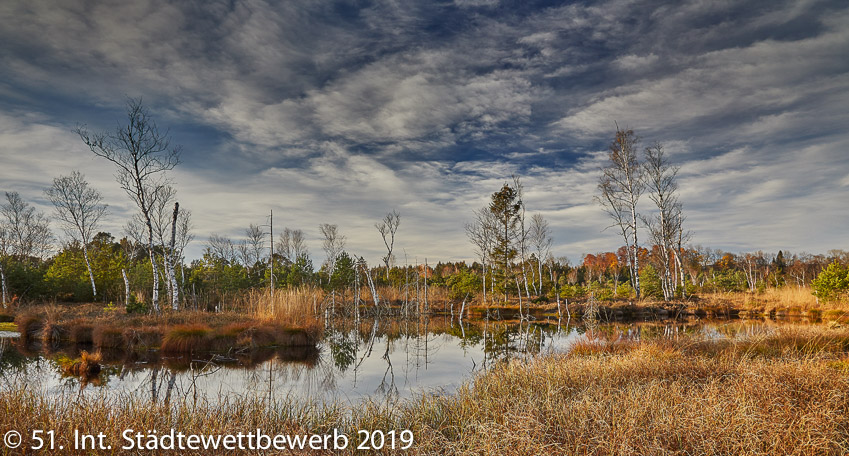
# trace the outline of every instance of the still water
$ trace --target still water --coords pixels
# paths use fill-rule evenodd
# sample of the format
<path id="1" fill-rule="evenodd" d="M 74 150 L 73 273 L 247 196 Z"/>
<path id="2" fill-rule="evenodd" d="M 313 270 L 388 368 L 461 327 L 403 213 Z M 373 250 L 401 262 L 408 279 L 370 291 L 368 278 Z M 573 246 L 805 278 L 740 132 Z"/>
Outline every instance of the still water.
<path id="1" fill-rule="evenodd" d="M 65 347 L 52 351 L 36 345 L 24 346 L 11 333 L 0 335 L 0 389 L 38 388 L 52 395 L 125 395 L 161 401 L 179 398 L 211 402 L 236 396 L 355 404 L 366 399 L 380 402 L 406 398 L 419 393 L 453 392 L 476 373 L 507 359 L 550 353 L 566 353 L 576 341 L 588 339 L 603 340 L 692 337 L 709 338 L 743 338 L 768 331 L 774 324 L 739 321 L 703 323 L 677 321 L 642 323 L 587 325 L 553 321 L 521 322 L 488 321 L 460 322 L 446 318 L 425 320 L 364 320 L 358 323 L 335 322 L 327 325 L 324 339 L 317 348 L 269 349 L 237 353 L 166 357 L 155 351 L 140 353 L 102 352 L 102 372 L 90 379 L 64 375 L 62 365 L 79 354 L 84 347 Z"/>

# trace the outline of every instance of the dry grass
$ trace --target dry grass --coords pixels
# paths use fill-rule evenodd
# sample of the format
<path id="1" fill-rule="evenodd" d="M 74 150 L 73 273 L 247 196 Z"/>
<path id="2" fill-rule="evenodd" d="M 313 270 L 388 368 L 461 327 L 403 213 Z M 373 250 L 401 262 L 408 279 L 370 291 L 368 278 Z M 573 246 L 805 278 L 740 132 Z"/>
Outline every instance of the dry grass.
<path id="1" fill-rule="evenodd" d="M 729 305 L 733 307 L 742 309 L 761 308 L 772 308 L 805 310 L 812 309 L 824 309 L 845 307 L 845 303 L 833 302 L 819 302 L 808 287 L 787 286 L 779 288 L 768 288 L 761 292 L 733 292 L 725 293 L 721 292 L 711 293 L 701 295 L 701 300 L 709 304 L 720 305 Z"/>
<path id="2" fill-rule="evenodd" d="M 98 349 L 115 348 L 125 348 L 127 345 L 126 341 L 123 336 L 123 332 L 119 327 L 103 324 L 95 327 L 92 334 L 93 343 Z"/>
<path id="3" fill-rule="evenodd" d="M 68 447 L 75 427 L 86 433 L 104 432 L 112 442 L 119 442 L 123 429 L 174 429 L 187 433 L 233 433 L 261 428 L 265 433 L 328 432 L 337 427 L 354 437 L 357 429 L 376 430 L 411 429 L 417 441 L 408 454 L 505 455 L 573 454 L 578 455 L 676 455 L 709 454 L 759 455 L 841 455 L 849 452 L 849 331 L 842 328 L 784 327 L 749 340 L 716 342 L 696 339 L 616 343 L 584 347 L 567 355 L 543 357 L 499 365 L 451 395 L 425 394 L 394 407 L 372 402 L 350 409 L 317 404 L 269 403 L 257 398 L 221 398 L 219 403 L 177 402 L 166 406 L 126 397 L 108 398 L 91 396 L 69 401 L 24 390 L 0 392 L 0 429 L 55 429 L 60 443 Z M 85 454 L 66 450 L 60 454 Z"/>
<path id="4" fill-rule="evenodd" d="M 305 328 L 318 325 L 322 312 L 321 305 L 325 297 L 323 290 L 310 287 L 303 287 L 295 289 L 285 289 L 275 290 L 273 298 L 268 290 L 252 290 L 245 294 L 238 306 L 246 313 L 258 319 L 288 326 Z"/>
<path id="5" fill-rule="evenodd" d="M 251 348 L 275 345 L 290 346 L 313 345 L 319 338 L 323 327 L 313 311 L 311 298 L 305 293 L 306 289 L 277 292 L 273 300 L 259 292 L 250 293 L 241 304 L 243 312 L 163 311 L 162 315 L 137 315 L 106 309 L 95 304 L 34 306 L 19 314 L 16 320 L 23 342 L 40 341 L 47 347 L 57 346 L 61 343 L 92 344 L 98 349 L 141 349 L 160 348 L 169 353 L 189 353 L 206 350 L 228 351 L 233 348 Z M 202 326 L 207 333 L 201 338 L 194 329 Z"/>
<path id="6" fill-rule="evenodd" d="M 102 359 L 100 351 L 91 353 L 83 350 L 80 355 L 80 358 L 66 364 L 63 369 L 66 375 L 89 378 L 95 376 L 100 373 L 101 368 L 100 363 Z"/>
<path id="7" fill-rule="evenodd" d="M 161 348 L 162 352 L 167 354 L 182 353 L 193 353 L 210 350 L 210 346 L 212 330 L 208 326 L 201 324 L 195 324 L 191 325 L 181 325 L 171 328 L 164 337 Z"/>

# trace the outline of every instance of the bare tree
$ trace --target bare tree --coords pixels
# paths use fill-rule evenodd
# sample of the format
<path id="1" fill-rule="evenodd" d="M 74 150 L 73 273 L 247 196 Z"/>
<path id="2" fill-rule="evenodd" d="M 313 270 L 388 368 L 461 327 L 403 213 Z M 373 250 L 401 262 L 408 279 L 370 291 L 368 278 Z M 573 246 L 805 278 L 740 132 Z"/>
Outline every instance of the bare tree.
<path id="1" fill-rule="evenodd" d="M 48 199 L 53 203 L 57 217 L 63 222 L 65 231 L 68 237 L 81 243 L 94 297 L 98 296 L 88 253 L 88 246 L 97 230 L 99 221 L 106 211 L 106 205 L 102 203 L 102 196 L 97 190 L 89 186 L 83 175 L 77 171 L 73 171 L 70 176 L 61 176 L 54 179 L 52 187 L 45 190 Z"/>
<path id="2" fill-rule="evenodd" d="M 658 212 L 648 217 L 641 217 L 649 231 L 653 244 L 660 247 L 660 254 L 658 260 L 662 276 L 661 285 L 665 300 L 669 300 L 674 294 L 673 273 L 670 255 L 672 254 L 677 236 L 675 225 L 676 219 L 675 215 L 680 205 L 675 194 L 677 187 L 675 179 L 679 169 L 670 165 L 661 144 L 657 143 L 645 150 L 644 174 L 649 192 L 649 198 L 654 202 Z"/>
<path id="3" fill-rule="evenodd" d="M 238 251 L 244 266 L 250 270 L 263 258 L 265 247 L 265 233 L 259 225 L 251 224 L 245 231 L 246 238 L 239 244 Z"/>
<path id="4" fill-rule="evenodd" d="M 549 254 L 552 243 L 549 224 L 540 213 L 535 213 L 531 219 L 531 225 L 529 229 L 529 237 L 531 245 L 534 247 L 537 260 L 539 282 L 539 286 L 534 285 L 536 294 L 542 294 L 542 283 L 543 263 Z"/>
<path id="5" fill-rule="evenodd" d="M 474 246 L 482 265 L 482 296 L 483 302 L 486 302 L 486 292 L 487 286 L 486 281 L 487 265 L 492 265 L 493 263 L 491 256 L 493 251 L 495 238 L 495 231 L 497 228 L 497 221 L 494 215 L 487 206 L 474 212 L 475 216 L 475 220 L 465 225 L 467 237 Z"/>
<path id="6" fill-rule="evenodd" d="M 174 168 L 179 162 L 181 147 L 171 147 L 168 131 L 161 133 L 140 99 L 128 99 L 127 104 L 127 124 L 118 126 L 114 133 L 105 132 L 92 134 L 80 126 L 75 131 L 94 154 L 110 161 L 117 167 L 117 181 L 141 212 L 148 232 L 147 241 L 153 277 L 152 308 L 158 313 L 160 309 L 158 301 L 159 283 L 157 266 L 154 251 L 151 212 L 161 187 L 167 185 L 163 173 Z"/>
<path id="7" fill-rule="evenodd" d="M 0 205 L 0 209 L 9 239 L 9 251 L 18 261 L 27 262 L 34 258 L 42 259 L 51 250 L 53 237 L 50 231 L 47 217 L 42 212 L 36 212 L 35 208 L 23 200 L 17 192 L 5 192 L 6 202 Z"/>
<path id="8" fill-rule="evenodd" d="M 224 261 L 230 264 L 234 264 L 237 260 L 237 254 L 235 245 L 231 239 L 215 234 L 211 234 L 207 241 L 205 249 L 208 254 L 213 257 Z"/>
<path id="9" fill-rule="evenodd" d="M 292 263 L 296 262 L 298 258 L 307 256 L 307 251 L 304 233 L 301 229 L 291 229 L 287 227 L 280 233 L 277 244 L 278 252 L 285 258 Z"/>
<path id="10" fill-rule="evenodd" d="M 381 235 L 388 252 L 383 261 L 386 267 L 386 278 L 389 279 L 389 274 L 390 264 L 393 258 L 392 253 L 394 247 L 395 235 L 400 224 L 400 214 L 394 210 L 385 216 L 381 222 L 375 224 L 375 226 Z"/>
<path id="11" fill-rule="evenodd" d="M 638 201 L 645 187 L 642 176 L 643 170 L 639 163 L 637 152 L 638 139 L 632 130 L 622 130 L 617 127 L 615 138 L 609 149 L 609 164 L 603 168 L 598 187 L 601 194 L 595 198 L 614 221 L 611 227 L 617 227 L 629 251 L 629 267 L 632 285 L 639 300 L 640 294 L 638 243 L 638 223 L 639 215 L 637 211 Z"/>
<path id="12" fill-rule="evenodd" d="M 685 286 L 681 257 L 682 244 L 690 235 L 683 231 L 683 222 L 682 205 L 678 199 L 677 194 L 678 185 L 676 179 L 679 168 L 671 165 L 668 160 L 661 144 L 657 143 L 645 151 L 644 175 L 649 192 L 649 197 L 655 204 L 658 212 L 649 217 L 643 217 L 644 222 L 648 229 L 653 243 L 660 247 L 661 253 L 659 260 L 662 277 L 662 287 L 665 300 L 669 300 L 674 295 L 677 283 Z"/>
<path id="13" fill-rule="evenodd" d="M 324 237 L 323 246 L 326 256 L 325 264 L 328 275 L 332 274 L 335 268 L 335 264 L 339 254 L 344 250 L 346 238 L 338 232 L 338 226 L 334 224 L 321 224 L 319 227 L 320 231 Z"/>

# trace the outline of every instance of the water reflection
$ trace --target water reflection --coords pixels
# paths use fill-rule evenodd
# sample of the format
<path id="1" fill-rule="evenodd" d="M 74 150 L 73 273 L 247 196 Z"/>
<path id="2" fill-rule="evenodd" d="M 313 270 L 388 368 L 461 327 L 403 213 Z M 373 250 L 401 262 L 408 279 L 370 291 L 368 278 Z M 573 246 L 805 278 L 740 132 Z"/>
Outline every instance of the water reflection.
<path id="1" fill-rule="evenodd" d="M 324 339 L 317 348 L 260 349 L 189 356 L 165 356 L 157 351 L 130 352 L 102 351 L 102 371 L 91 379 L 68 375 L 66 367 L 86 348 L 73 346 L 51 351 L 37 345 L 24 346 L 16 339 L 0 338 L 0 389 L 10 389 L 38 385 L 49 394 L 129 395 L 157 402 L 168 402 L 177 398 L 193 402 L 226 400 L 235 396 L 274 399 L 292 398 L 328 402 L 338 401 L 355 403 L 367 397 L 373 400 L 390 401 L 420 392 L 437 391 L 452 392 L 475 373 L 505 360 L 545 353 L 565 352 L 577 341 L 588 338 L 606 341 L 664 338 L 675 339 L 686 337 L 743 339 L 771 331 L 775 324 L 747 321 L 709 323 L 677 321 L 645 323 L 614 323 L 555 321 L 464 321 L 446 318 L 416 320 L 394 319 L 327 322 Z"/>

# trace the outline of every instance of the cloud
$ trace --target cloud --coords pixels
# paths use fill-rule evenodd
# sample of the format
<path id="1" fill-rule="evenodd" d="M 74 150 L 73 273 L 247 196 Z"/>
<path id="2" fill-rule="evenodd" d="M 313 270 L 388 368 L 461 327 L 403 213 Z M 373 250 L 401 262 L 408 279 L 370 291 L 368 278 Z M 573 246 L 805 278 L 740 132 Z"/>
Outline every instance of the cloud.
<path id="1" fill-rule="evenodd" d="M 587 5 L 538 6 L 530 2 L 462 1 L 443 3 L 380 0 L 363 7 L 304 1 L 274 3 L 258 0 L 196 4 L 149 0 L 108 5 L 82 2 L 14 1 L 0 3 L 0 56 L 5 64 L 0 70 L 0 183 L 36 201 L 51 177 L 78 167 L 108 196 L 115 210 L 106 227 L 116 234 L 132 209 L 116 186 L 109 165 L 96 160 L 69 131 L 77 123 L 88 123 L 92 129 L 111 128 L 122 115 L 124 95 L 143 96 L 159 124 L 185 145 L 184 163 L 172 173 L 183 205 L 193 211 L 198 241 L 190 253 L 197 254 L 205 237 L 214 232 L 238 237 L 249 223 L 264 223 L 269 210 L 275 209 L 275 225 L 305 229 L 314 255 L 319 257 L 318 223 L 337 223 L 349 239 L 349 248 L 375 262 L 384 253 L 373 223 L 395 207 L 403 214 L 399 243 L 412 258 L 465 259 L 473 257 L 462 226 L 512 174 L 523 176 L 528 212 L 541 212 L 553 223 L 558 254 L 577 259 L 584 253 L 614 249 L 621 243 L 593 199 L 615 121 L 636 130 L 646 144 L 661 140 L 680 169 L 681 198 L 697 243 L 725 248 L 826 250 L 840 243 L 848 216 L 841 192 L 847 187 L 849 102 L 847 7 L 840 2 L 773 2 L 761 6 L 737 2 L 639 2 L 615 0 Z M 811 213 L 817 214 L 818 225 L 811 229 Z"/>

